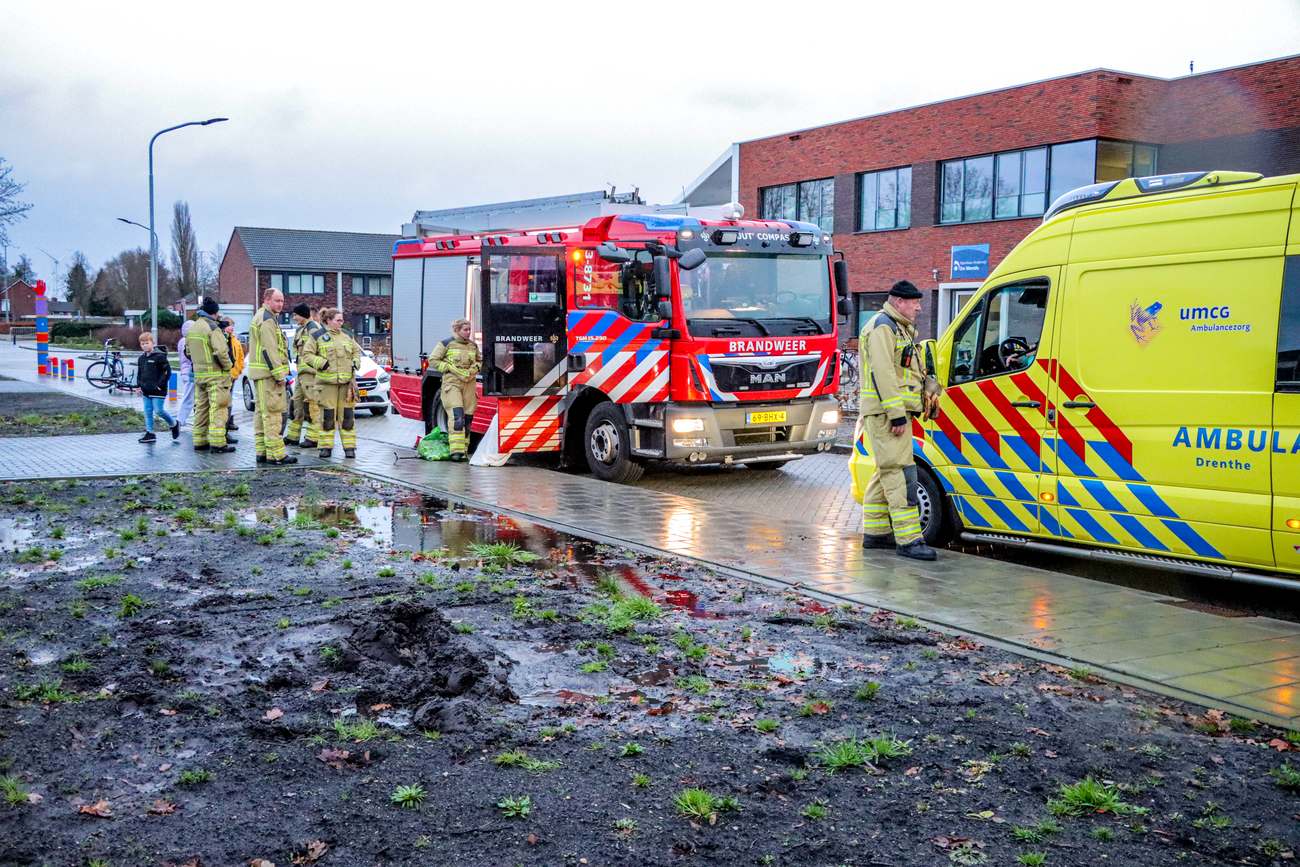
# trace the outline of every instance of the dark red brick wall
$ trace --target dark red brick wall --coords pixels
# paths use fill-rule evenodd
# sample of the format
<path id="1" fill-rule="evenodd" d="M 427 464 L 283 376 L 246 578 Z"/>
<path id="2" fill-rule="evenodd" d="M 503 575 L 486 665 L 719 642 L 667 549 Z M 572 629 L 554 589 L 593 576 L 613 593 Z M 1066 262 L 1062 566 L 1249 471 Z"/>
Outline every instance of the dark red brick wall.
<path id="1" fill-rule="evenodd" d="M 34 288 L 24 283 L 16 283 L 10 288 L 7 296 L 10 300 L 10 317 L 13 322 L 17 323 L 24 317 L 35 315 L 35 293 Z"/>
<path id="2" fill-rule="evenodd" d="M 343 305 L 342 309 L 349 323 L 353 314 L 372 314 L 385 317 L 392 317 L 392 296 L 361 296 L 351 294 L 349 276 L 344 272 L 344 290 L 342 296 Z M 297 303 L 305 303 L 315 309 L 326 307 L 337 307 L 338 297 L 338 273 L 334 271 L 326 272 L 317 271 L 312 273 L 325 273 L 325 291 L 323 295 L 309 294 L 285 293 L 285 310 L 291 310 Z M 262 292 L 270 287 L 270 271 L 259 271 L 257 279 L 259 305 Z"/>
<path id="3" fill-rule="evenodd" d="M 219 269 L 218 282 L 219 302 L 227 304 L 251 304 L 255 306 L 261 301 L 254 291 L 256 283 L 254 267 L 236 230 L 229 241 L 225 255 Z"/>
<path id="4" fill-rule="evenodd" d="M 952 245 L 989 243 L 991 269 L 1041 220 L 1036 218 L 943 226 L 937 225 L 939 160 L 1088 138 L 1112 138 L 1161 144 L 1161 172 L 1198 168 L 1243 169 L 1275 174 L 1300 171 L 1300 61 L 1299 57 L 1170 81 L 1097 71 L 742 143 L 739 156 L 740 196 L 748 214 L 758 216 L 758 191 L 765 186 L 835 176 L 835 246 L 846 253 L 853 291 L 885 291 L 896 279 L 907 278 L 923 289 L 949 281 L 949 253 Z M 857 173 L 912 165 L 912 228 L 900 231 L 856 233 Z"/>

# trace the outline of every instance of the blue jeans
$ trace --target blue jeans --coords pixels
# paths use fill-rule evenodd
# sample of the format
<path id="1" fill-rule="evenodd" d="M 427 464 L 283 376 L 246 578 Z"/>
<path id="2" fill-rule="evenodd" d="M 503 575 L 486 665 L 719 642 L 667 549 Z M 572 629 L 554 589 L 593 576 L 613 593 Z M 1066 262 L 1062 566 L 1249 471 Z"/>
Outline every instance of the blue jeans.
<path id="1" fill-rule="evenodd" d="M 175 425 L 176 421 L 165 409 L 165 397 L 159 397 L 143 396 L 145 416 L 145 427 L 147 432 L 154 432 L 154 419 L 155 413 L 167 422 L 169 428 Z"/>

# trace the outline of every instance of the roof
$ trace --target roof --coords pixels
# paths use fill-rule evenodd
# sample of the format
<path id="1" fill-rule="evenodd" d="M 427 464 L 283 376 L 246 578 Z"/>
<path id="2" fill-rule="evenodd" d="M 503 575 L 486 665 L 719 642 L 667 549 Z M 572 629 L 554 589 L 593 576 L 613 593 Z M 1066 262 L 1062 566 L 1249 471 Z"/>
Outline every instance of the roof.
<path id="1" fill-rule="evenodd" d="M 1300 56 L 1294 54 L 1189 74 L 1185 76 L 1163 77 L 1101 67 L 991 89 L 882 111 L 860 116 L 815 125 L 740 141 L 736 145 L 744 145 L 797 134 L 884 117 L 893 114 L 899 114 L 974 98 L 1001 93 L 1067 79 L 1099 74 L 1166 82 L 1183 81 L 1251 67 L 1291 60 Z"/>
<path id="2" fill-rule="evenodd" d="M 391 255 L 392 245 L 402 236 L 393 234 L 362 233 L 237 226 L 234 230 L 242 242 L 254 267 L 261 269 L 294 269 L 310 271 L 355 271 L 389 273 L 392 267 Z"/>
<path id="3" fill-rule="evenodd" d="M 49 313 L 80 313 L 78 305 L 74 302 L 69 301 L 49 300 L 47 303 Z"/>

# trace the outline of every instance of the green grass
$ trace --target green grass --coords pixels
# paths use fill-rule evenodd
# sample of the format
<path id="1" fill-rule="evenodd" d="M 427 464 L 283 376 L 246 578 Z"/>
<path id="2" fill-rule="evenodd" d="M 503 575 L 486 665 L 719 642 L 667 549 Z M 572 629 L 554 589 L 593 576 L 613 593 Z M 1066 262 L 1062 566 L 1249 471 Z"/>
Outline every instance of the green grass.
<path id="1" fill-rule="evenodd" d="M 679 815 L 692 819 L 704 820 L 711 824 L 715 823 L 720 812 L 739 811 L 740 807 L 739 802 L 733 797 L 719 797 L 702 788 L 688 788 L 679 792 L 674 799 L 674 805 Z"/>
<path id="2" fill-rule="evenodd" d="M 645 751 L 643 746 L 635 742 L 629 742 L 622 745 L 619 754 L 622 757 L 630 757 L 642 755 Z"/>
<path id="3" fill-rule="evenodd" d="M 379 569 L 377 573 L 377 577 L 386 578 L 394 577 L 396 574 L 396 570 L 392 567 L 386 566 Z"/>
<path id="4" fill-rule="evenodd" d="M 631 630 L 637 622 L 657 620 L 663 616 L 663 609 L 651 600 L 640 596 L 636 596 L 625 598 L 620 595 L 615 601 L 600 601 L 587 606 L 580 614 L 580 618 L 586 622 L 599 624 L 612 633 L 625 633 Z"/>
<path id="5" fill-rule="evenodd" d="M 1018 855 L 1016 859 L 1017 863 L 1026 867 L 1040 867 L 1046 863 L 1047 855 L 1042 852 L 1026 852 Z"/>
<path id="6" fill-rule="evenodd" d="M 1289 791 L 1300 792 L 1300 770 L 1292 767 L 1289 762 L 1270 771 L 1270 775 L 1273 779 L 1275 785 Z"/>
<path id="7" fill-rule="evenodd" d="M 125 619 L 133 617 L 142 611 L 146 605 L 145 600 L 134 594 L 124 594 L 119 601 L 118 615 L 120 619 Z"/>
<path id="8" fill-rule="evenodd" d="M 1018 842 L 1035 844 L 1043 842 L 1047 837 L 1061 832 L 1061 827 L 1053 818 L 1047 818 L 1032 826 L 1013 826 L 1011 832 L 1014 839 Z"/>
<path id="9" fill-rule="evenodd" d="M 175 510 L 174 517 L 182 524 L 192 524 L 198 519 L 198 514 L 196 509 L 189 507 L 186 507 Z"/>
<path id="10" fill-rule="evenodd" d="M 49 680 L 43 679 L 34 684 L 22 685 L 15 685 L 13 689 L 15 698 L 21 701 L 37 701 L 49 704 L 68 703 L 77 701 L 78 697 L 75 693 L 66 692 L 62 688 L 62 679 Z"/>
<path id="11" fill-rule="evenodd" d="M 532 808 L 532 803 L 529 795 L 521 796 L 507 796 L 499 800 L 496 805 L 505 818 L 525 818 L 530 815 Z"/>
<path id="12" fill-rule="evenodd" d="M 774 719 L 767 718 L 755 720 L 754 727 L 757 731 L 767 734 L 775 732 L 780 727 L 780 722 Z"/>
<path id="13" fill-rule="evenodd" d="M 1075 817 L 1091 814 L 1102 813 L 1120 815 L 1138 812 L 1139 808 L 1134 807 L 1124 802 L 1119 791 L 1115 786 L 1098 781 L 1091 776 L 1073 784 L 1061 784 L 1057 797 L 1048 801 L 1048 809 L 1053 815 Z"/>
<path id="14" fill-rule="evenodd" d="M 533 757 L 521 750 L 515 750 L 500 753 L 493 758 L 493 763 L 502 767 L 517 767 L 527 771 L 538 773 L 554 770 L 561 766 L 561 762 L 550 760 L 540 760 Z"/>
<path id="15" fill-rule="evenodd" d="M 390 795 L 390 803 L 405 809 L 416 809 L 422 805 L 425 795 L 425 789 L 420 784 L 404 784 L 396 787 Z"/>
<path id="16" fill-rule="evenodd" d="M 829 812 L 827 804 L 823 801 L 817 800 L 805 806 L 801 813 L 802 816 L 810 820 L 819 821 L 825 818 Z"/>
<path id="17" fill-rule="evenodd" d="M 652 784 L 652 780 L 649 775 L 642 773 L 635 773 L 632 778 L 632 786 L 639 788 L 647 788 Z"/>
<path id="18" fill-rule="evenodd" d="M 891 759 L 904 757 L 911 754 L 912 750 L 909 741 L 900 740 L 890 735 L 881 735 L 862 739 L 850 738 L 823 744 L 814 755 L 817 763 L 831 773 L 841 770 L 857 767 L 865 767 Z"/>
<path id="19" fill-rule="evenodd" d="M 921 623 L 913 617 L 907 616 L 903 617 L 896 617 L 893 624 L 899 628 L 911 630 L 918 630 L 923 628 Z"/>
<path id="20" fill-rule="evenodd" d="M 19 552 L 14 556 L 17 563 L 43 563 L 47 558 L 45 549 L 37 546 L 33 546 Z"/>
<path id="21" fill-rule="evenodd" d="M 212 772 L 202 768 L 192 769 L 181 772 L 179 779 L 180 785 L 193 786 L 209 782 L 215 777 Z"/>
<path id="22" fill-rule="evenodd" d="M 680 632 L 674 637 L 673 642 L 688 660 L 701 661 L 707 656 L 709 648 L 705 645 L 695 642 L 690 635 L 684 632 Z"/>
<path id="23" fill-rule="evenodd" d="M 91 663 L 83 658 L 75 657 L 64 661 L 59 666 L 64 672 L 74 674 L 88 672 L 92 667 Z"/>
<path id="24" fill-rule="evenodd" d="M 540 555 L 523 549 L 511 543 L 473 543 L 467 549 L 470 555 L 481 562 L 493 564 L 500 566 L 521 565 L 532 563 L 542 559 Z"/>
<path id="25" fill-rule="evenodd" d="M 881 684 L 874 681 L 869 681 L 858 687 L 854 694 L 855 699 L 861 701 L 873 701 L 877 696 L 881 688 Z"/>
<path id="26" fill-rule="evenodd" d="M 0 776 L 0 793 L 3 797 L 6 804 L 11 807 L 23 806 L 29 804 L 29 793 L 22 785 L 18 777 L 13 775 Z"/>
<path id="27" fill-rule="evenodd" d="M 608 663 L 603 660 L 594 660 L 579 666 L 579 672 L 586 674 L 593 674 L 606 671 L 608 667 Z"/>
<path id="28" fill-rule="evenodd" d="M 324 645 L 318 652 L 321 659 L 325 664 L 331 667 L 336 667 L 341 662 L 342 658 L 341 652 L 335 647 L 331 645 Z"/>
<path id="29" fill-rule="evenodd" d="M 699 695 L 706 695 L 711 691 L 712 685 L 711 681 L 707 678 L 697 675 L 683 677 L 679 677 L 676 682 L 677 687 Z"/>
<path id="30" fill-rule="evenodd" d="M 829 700 L 811 697 L 799 708 L 799 715 L 803 717 L 810 717 L 827 714 L 833 707 L 833 702 Z"/>
<path id="31" fill-rule="evenodd" d="M 355 722 L 350 723 L 342 719 L 336 719 L 333 724 L 333 730 L 339 740 L 359 742 L 366 742 L 378 738 L 382 732 L 379 727 L 374 721 L 367 719 L 359 719 Z"/>

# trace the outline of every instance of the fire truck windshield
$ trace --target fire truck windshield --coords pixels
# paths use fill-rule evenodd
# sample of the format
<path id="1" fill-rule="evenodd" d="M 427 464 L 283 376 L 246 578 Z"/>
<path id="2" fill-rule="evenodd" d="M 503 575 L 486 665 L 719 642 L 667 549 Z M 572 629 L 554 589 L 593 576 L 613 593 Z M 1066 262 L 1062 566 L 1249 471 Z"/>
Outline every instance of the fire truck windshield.
<path id="1" fill-rule="evenodd" d="M 708 260 L 696 269 L 680 272 L 681 302 L 691 334 L 698 336 L 823 334 L 832 331 L 832 314 L 829 271 L 825 257 L 810 255 L 772 255 L 710 252 Z"/>

